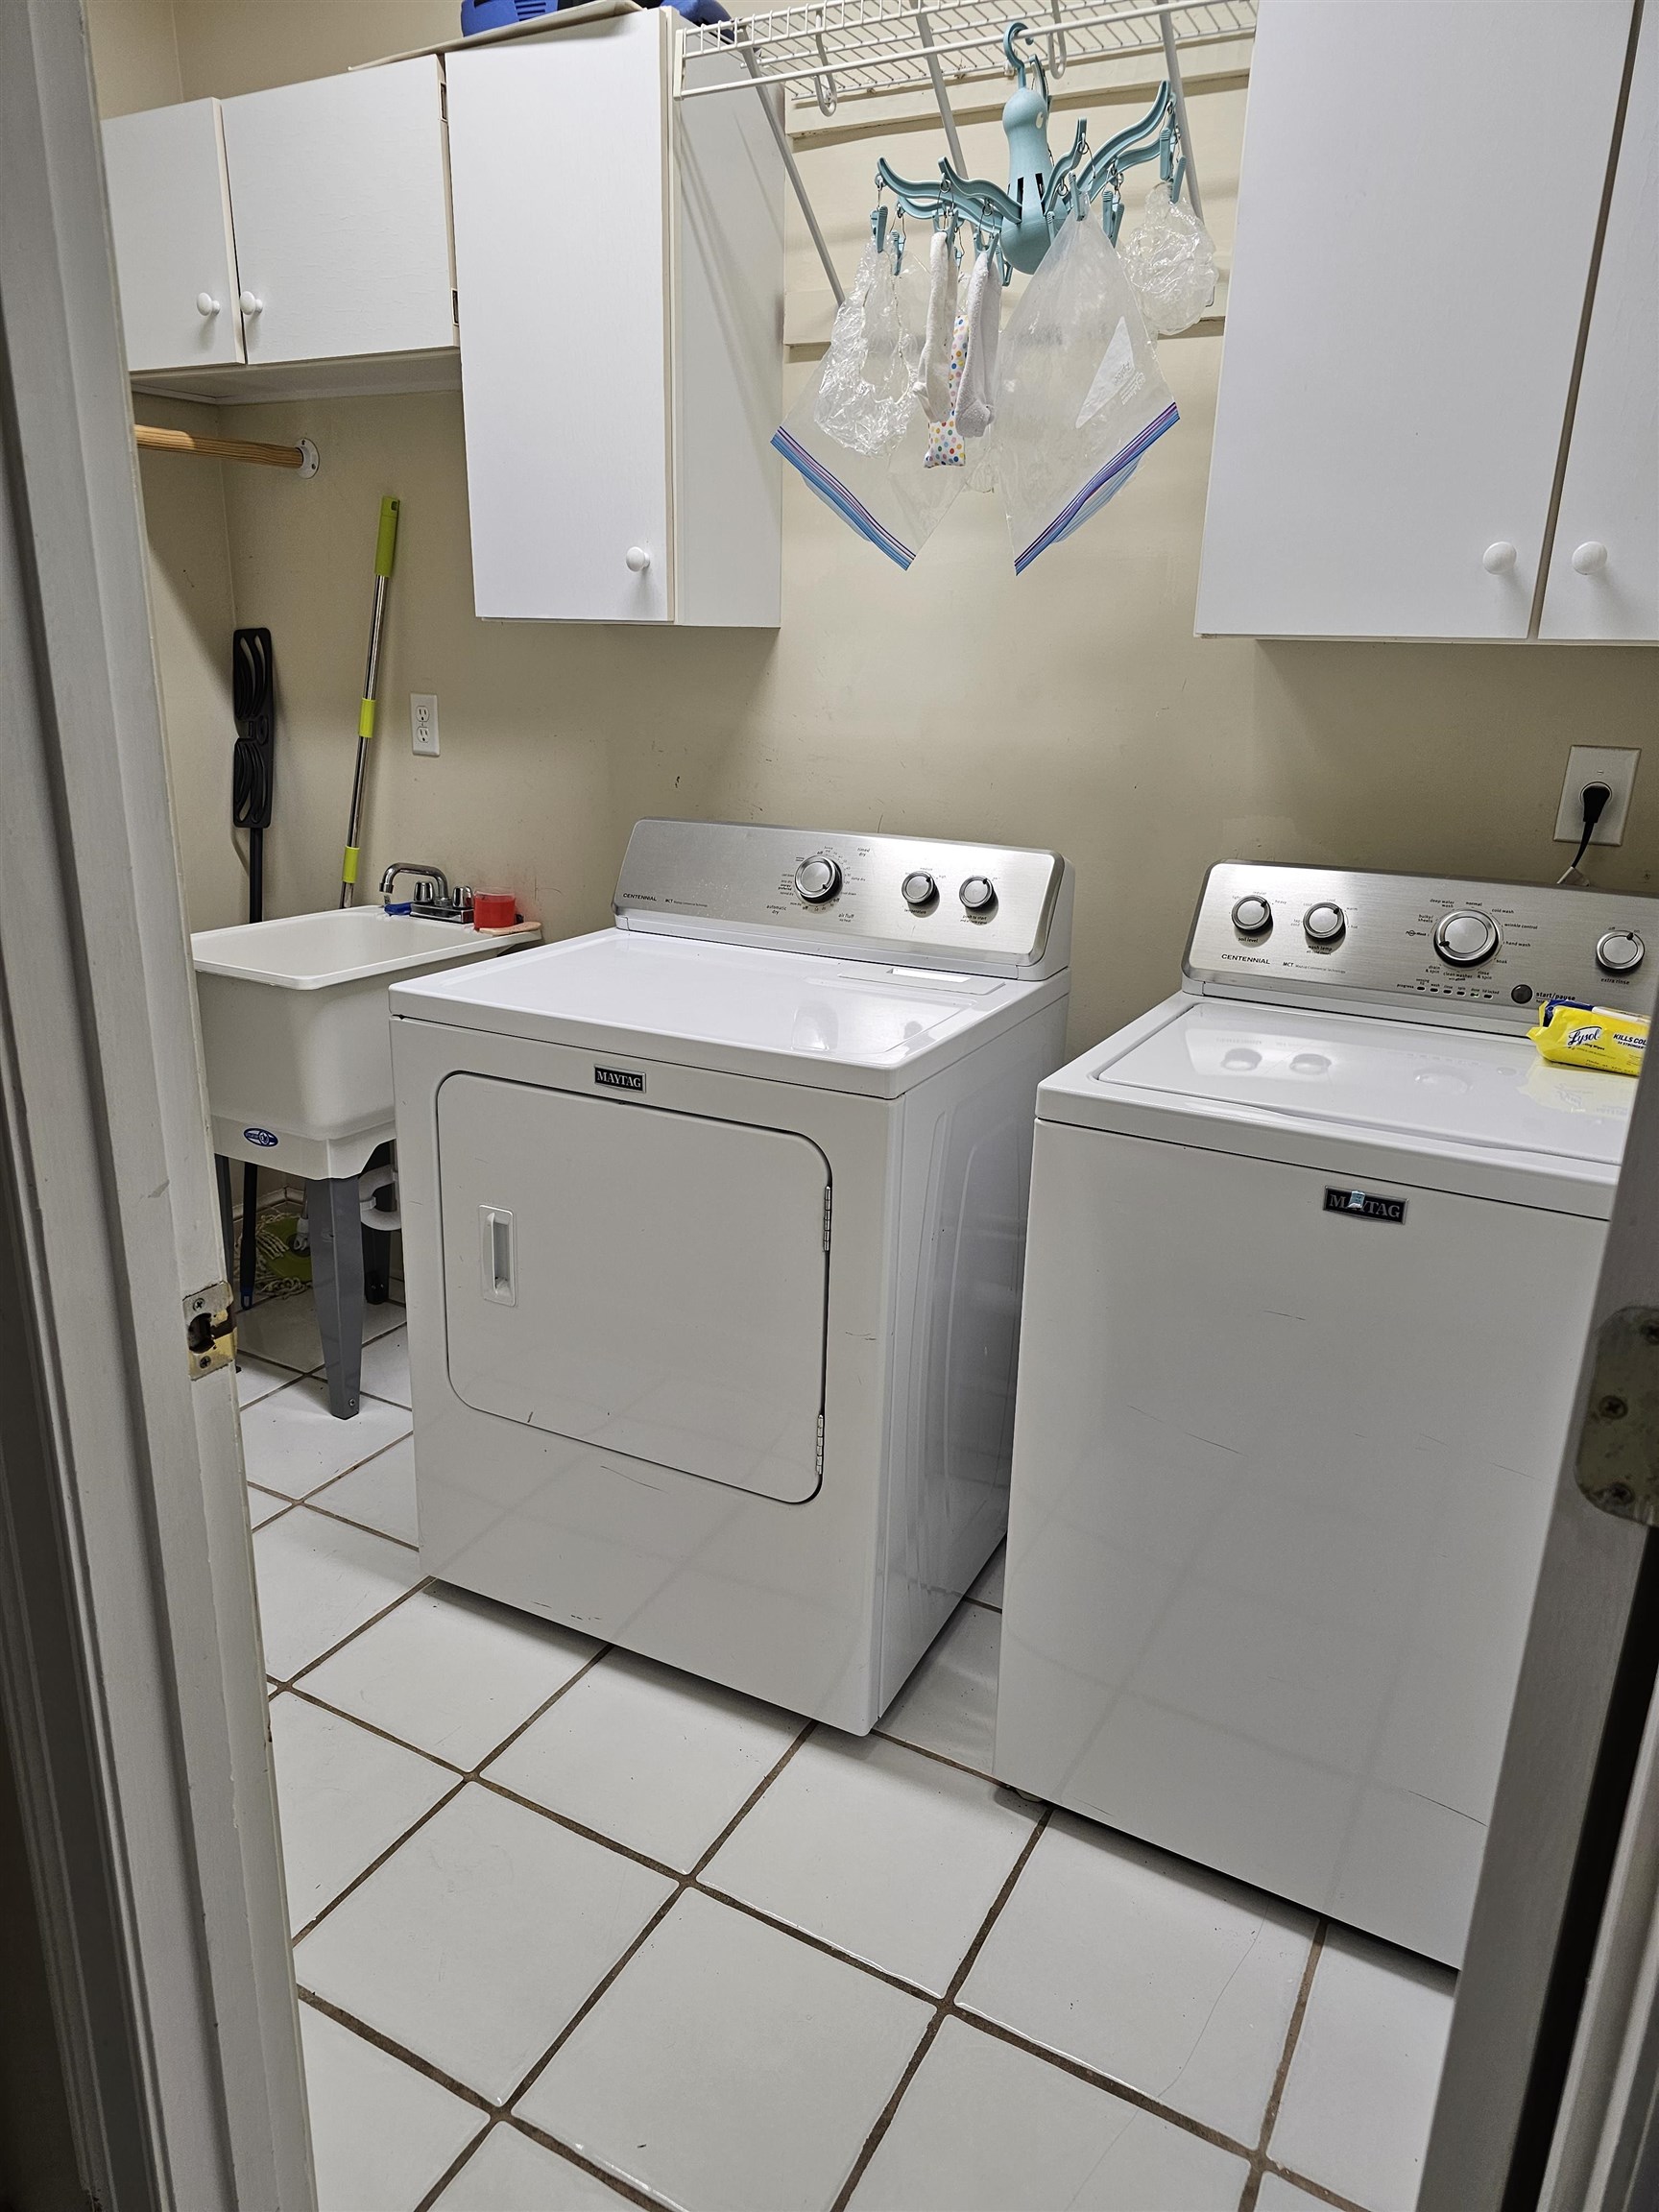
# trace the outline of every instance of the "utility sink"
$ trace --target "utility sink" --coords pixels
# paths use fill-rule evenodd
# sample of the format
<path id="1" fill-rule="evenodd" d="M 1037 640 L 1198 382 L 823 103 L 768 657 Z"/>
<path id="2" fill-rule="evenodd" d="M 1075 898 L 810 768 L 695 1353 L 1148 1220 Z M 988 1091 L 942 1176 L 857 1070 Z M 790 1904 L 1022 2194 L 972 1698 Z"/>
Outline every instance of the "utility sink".
<path id="1" fill-rule="evenodd" d="M 309 1181 L 356 1176 L 376 1147 L 394 1137 L 393 1085 L 387 992 L 392 981 L 410 974 L 491 957 L 541 939 L 535 926 L 496 935 L 466 926 L 362 905 L 193 933 L 192 942 L 215 1151 L 232 1158 L 259 1163 Z"/>

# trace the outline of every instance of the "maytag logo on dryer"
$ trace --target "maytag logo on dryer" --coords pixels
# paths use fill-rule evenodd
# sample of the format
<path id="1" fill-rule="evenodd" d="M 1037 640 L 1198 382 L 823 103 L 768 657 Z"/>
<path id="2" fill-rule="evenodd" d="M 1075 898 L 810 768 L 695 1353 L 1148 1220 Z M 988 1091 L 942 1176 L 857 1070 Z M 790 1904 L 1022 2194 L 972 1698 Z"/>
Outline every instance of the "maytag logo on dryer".
<path id="1" fill-rule="evenodd" d="M 646 1088 L 646 1078 L 642 1071 L 599 1065 L 595 1065 L 593 1072 L 594 1082 L 599 1087 L 626 1093 L 642 1094 Z"/>
<path id="2" fill-rule="evenodd" d="M 1407 1203 L 1405 1199 L 1372 1194 L 1362 1190 L 1325 1187 L 1324 1211 L 1367 1220 L 1400 1225 L 1406 1218 Z"/>

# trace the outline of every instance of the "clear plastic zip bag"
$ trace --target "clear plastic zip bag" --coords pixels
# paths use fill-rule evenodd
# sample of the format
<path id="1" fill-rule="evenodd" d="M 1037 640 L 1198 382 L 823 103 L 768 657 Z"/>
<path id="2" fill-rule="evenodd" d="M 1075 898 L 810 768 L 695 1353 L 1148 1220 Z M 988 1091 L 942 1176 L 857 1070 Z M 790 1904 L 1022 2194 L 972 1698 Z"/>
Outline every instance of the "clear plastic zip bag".
<path id="1" fill-rule="evenodd" d="M 1208 231 L 1184 201 L 1173 200 L 1168 182 L 1159 179 L 1150 188 L 1140 224 L 1121 249 L 1121 258 L 1149 329 L 1157 336 L 1171 336 L 1189 328 L 1214 302 L 1216 285 L 1215 251 Z"/>
<path id="2" fill-rule="evenodd" d="M 1066 220 L 1018 302 L 1002 339 L 996 424 L 990 438 L 997 481 L 1007 514 L 1017 573 L 1099 511 L 1125 483 L 1143 453 L 1179 419 L 1175 401 L 1158 368 L 1156 352 L 1118 253 L 1096 222 Z"/>
<path id="3" fill-rule="evenodd" d="M 859 535 L 906 570 L 962 489 L 964 469 L 926 466 L 930 435 L 926 412 L 907 388 L 908 414 L 896 439 L 879 450 L 868 451 L 847 444 L 822 424 L 819 411 L 830 365 L 828 354 L 819 375 L 808 383 L 771 443 L 799 473 L 806 485 Z M 929 286 L 908 260 L 900 277 L 892 281 L 892 304 L 911 375 L 920 355 Z"/>
<path id="4" fill-rule="evenodd" d="M 872 457 L 899 445 L 919 411 L 911 387 L 920 357 L 920 336 L 907 331 L 900 309 L 899 285 L 888 254 L 871 239 L 865 249 L 852 292 L 838 307 L 812 413 L 817 427 L 851 452 Z"/>

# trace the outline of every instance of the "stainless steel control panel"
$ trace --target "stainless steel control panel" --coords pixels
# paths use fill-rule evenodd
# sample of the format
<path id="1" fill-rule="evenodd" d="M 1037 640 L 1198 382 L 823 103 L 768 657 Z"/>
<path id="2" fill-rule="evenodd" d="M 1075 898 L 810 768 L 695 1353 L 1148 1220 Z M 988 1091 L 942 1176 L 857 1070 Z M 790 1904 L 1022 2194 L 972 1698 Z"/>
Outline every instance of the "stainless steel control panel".
<path id="1" fill-rule="evenodd" d="M 1472 1027 L 1523 1030 L 1536 1022 L 1539 1002 L 1553 997 L 1651 1016 L 1659 985 L 1659 899 L 1571 888 L 1229 862 L 1210 871 L 1182 964 L 1190 991 L 1290 1003 L 1326 1003 Z"/>
<path id="2" fill-rule="evenodd" d="M 616 922 L 631 929 L 700 937 L 859 959 L 1036 979 L 1065 970 L 1070 956 L 1072 869 L 1050 852 L 923 838 L 783 829 L 765 826 L 646 819 L 635 824 L 613 900 Z"/>

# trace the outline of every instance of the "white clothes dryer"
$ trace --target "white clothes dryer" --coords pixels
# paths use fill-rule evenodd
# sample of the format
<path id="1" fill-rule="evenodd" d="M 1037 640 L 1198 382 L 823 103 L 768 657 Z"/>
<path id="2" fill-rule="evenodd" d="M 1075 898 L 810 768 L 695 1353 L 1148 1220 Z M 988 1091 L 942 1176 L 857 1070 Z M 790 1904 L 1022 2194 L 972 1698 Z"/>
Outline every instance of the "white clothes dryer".
<path id="1" fill-rule="evenodd" d="M 1185 957 L 1185 990 L 1044 1083 L 1039 1097 L 995 1766 L 1003 1780 L 1441 1960 L 1460 1961 L 1633 1093 L 1629 1079 L 1544 1064 L 1524 1032 L 1546 995 L 1651 1013 L 1659 953 L 1659 901 L 1594 892 L 1230 863 L 1209 875 Z"/>
<path id="2" fill-rule="evenodd" d="M 1052 853 L 733 825 L 643 821 L 633 831 L 615 892 L 615 927 L 391 993 L 421 1555 L 428 1574 L 858 1733 L 871 1727 L 1001 1538 L 1005 1518 L 1032 1124 L 1037 1084 L 1064 1056 L 1072 871 Z"/>

